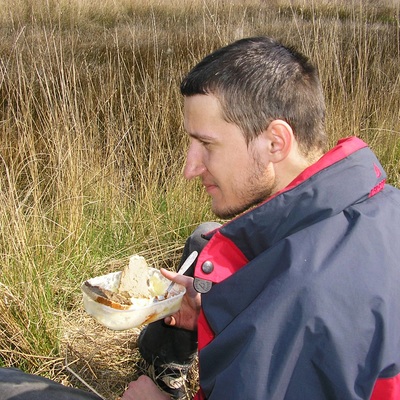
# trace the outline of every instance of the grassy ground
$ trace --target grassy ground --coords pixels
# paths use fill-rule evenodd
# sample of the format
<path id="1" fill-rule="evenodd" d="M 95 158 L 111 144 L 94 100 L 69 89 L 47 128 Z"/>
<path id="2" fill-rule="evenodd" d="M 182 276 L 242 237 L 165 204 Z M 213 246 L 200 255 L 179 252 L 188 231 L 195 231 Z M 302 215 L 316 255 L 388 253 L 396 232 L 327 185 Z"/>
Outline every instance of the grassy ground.
<path id="1" fill-rule="evenodd" d="M 108 399 L 116 398 L 127 382 L 141 372 L 135 341 L 137 331 L 117 333 L 98 327 L 82 310 L 79 285 L 89 277 L 119 269 L 131 254 L 141 253 L 154 265 L 173 267 L 185 238 L 196 224 L 211 217 L 206 196 L 197 184 L 184 182 L 181 175 L 186 141 L 182 125 L 181 101 L 178 85 L 182 75 L 201 58 L 214 49 L 240 37 L 264 34 L 272 36 L 303 51 L 318 65 L 325 90 L 328 109 L 328 128 L 333 145 L 337 138 L 355 134 L 366 140 L 377 153 L 389 173 L 389 182 L 400 187 L 400 77 L 398 71 L 400 60 L 400 5 L 395 1 L 217 1 L 110 1 L 0 0 L 0 248 L 0 365 L 15 366 L 82 388 L 82 384 L 66 366 L 66 353 L 68 366 Z"/>

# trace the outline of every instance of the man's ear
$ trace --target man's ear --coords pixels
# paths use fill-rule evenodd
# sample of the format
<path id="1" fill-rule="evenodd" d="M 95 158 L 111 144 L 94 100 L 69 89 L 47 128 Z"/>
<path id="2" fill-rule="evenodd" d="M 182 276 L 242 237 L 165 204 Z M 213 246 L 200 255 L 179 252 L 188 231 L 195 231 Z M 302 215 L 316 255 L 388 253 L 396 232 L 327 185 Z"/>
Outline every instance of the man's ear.
<path id="1" fill-rule="evenodd" d="M 287 158 L 291 151 L 294 143 L 294 137 L 293 130 L 290 125 L 286 122 L 282 120 L 277 119 L 272 121 L 267 128 L 264 134 L 268 142 L 270 160 L 275 163 L 282 161 Z"/>

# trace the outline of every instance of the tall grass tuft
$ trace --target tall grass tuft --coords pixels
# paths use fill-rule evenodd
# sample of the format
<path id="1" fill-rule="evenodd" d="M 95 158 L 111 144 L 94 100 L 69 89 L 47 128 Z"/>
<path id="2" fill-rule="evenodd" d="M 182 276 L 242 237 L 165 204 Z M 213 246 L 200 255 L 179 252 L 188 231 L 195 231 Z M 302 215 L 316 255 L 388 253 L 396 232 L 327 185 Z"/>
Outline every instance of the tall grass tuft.
<path id="1" fill-rule="evenodd" d="M 126 260 L 133 253 L 144 254 L 153 265 L 174 265 L 185 238 L 196 224 L 211 217 L 207 198 L 196 182 L 184 182 L 182 175 L 187 140 L 183 130 L 179 82 L 188 69 L 213 49 L 244 36 L 270 35 L 305 52 L 319 68 L 328 106 L 327 127 L 333 144 L 339 137 L 357 135 L 366 140 L 380 157 L 390 176 L 390 183 L 400 187 L 400 74 L 400 40 L 399 5 L 394 1 L 244 1 L 133 1 L 2 0 L 0 6 L 0 230 L 0 365 L 18 367 L 58 379 L 63 366 L 63 355 L 60 348 L 61 316 L 80 309 L 79 285 L 85 278 L 110 271 L 110 260 Z"/>

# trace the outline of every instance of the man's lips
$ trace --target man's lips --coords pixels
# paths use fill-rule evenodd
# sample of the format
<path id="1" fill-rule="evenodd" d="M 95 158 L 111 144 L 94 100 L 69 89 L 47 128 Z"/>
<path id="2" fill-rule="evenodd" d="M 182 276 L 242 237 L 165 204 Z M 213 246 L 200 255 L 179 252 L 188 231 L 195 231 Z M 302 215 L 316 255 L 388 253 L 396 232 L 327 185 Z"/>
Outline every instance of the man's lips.
<path id="1" fill-rule="evenodd" d="M 208 183 L 204 183 L 203 181 L 203 186 L 204 186 L 206 191 L 211 194 L 218 186 L 216 184 Z"/>

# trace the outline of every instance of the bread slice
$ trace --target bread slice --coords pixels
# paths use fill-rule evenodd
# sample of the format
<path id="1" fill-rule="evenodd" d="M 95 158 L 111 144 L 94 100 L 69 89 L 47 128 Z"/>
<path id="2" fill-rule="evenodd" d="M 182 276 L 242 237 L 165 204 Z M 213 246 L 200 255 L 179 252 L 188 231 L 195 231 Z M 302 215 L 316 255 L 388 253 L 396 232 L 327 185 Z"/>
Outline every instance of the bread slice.
<path id="1" fill-rule="evenodd" d="M 137 255 L 133 255 L 130 259 L 128 265 L 122 270 L 121 277 L 118 292 L 123 295 L 128 297 L 143 298 L 150 298 L 151 296 L 148 283 L 149 278 L 148 267 L 146 260 L 141 256 Z"/>
<path id="2" fill-rule="evenodd" d="M 119 294 L 110 290 L 103 288 L 97 285 L 93 285 L 87 281 L 81 287 L 84 293 L 90 298 L 96 302 L 118 310 L 126 310 L 131 308 L 132 304 L 130 299 L 125 296 Z"/>

